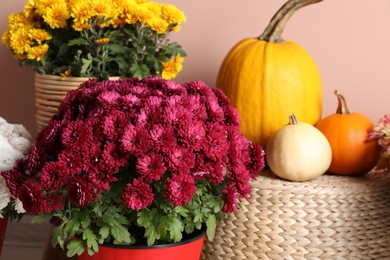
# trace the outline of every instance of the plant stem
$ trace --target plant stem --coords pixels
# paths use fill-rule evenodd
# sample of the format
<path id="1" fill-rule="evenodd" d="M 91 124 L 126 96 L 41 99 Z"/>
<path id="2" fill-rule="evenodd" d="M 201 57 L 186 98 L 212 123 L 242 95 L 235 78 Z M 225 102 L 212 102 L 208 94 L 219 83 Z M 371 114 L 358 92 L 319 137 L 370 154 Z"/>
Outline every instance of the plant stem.
<path id="1" fill-rule="evenodd" d="M 336 92 L 334 92 L 338 99 L 338 106 L 336 112 L 336 114 L 350 114 L 350 112 L 348 108 L 347 103 L 343 95 L 337 90 L 334 91 Z"/>
<path id="2" fill-rule="evenodd" d="M 295 115 L 296 114 L 293 114 L 289 116 L 289 125 L 294 125 L 298 123 L 298 121 Z"/>
<path id="3" fill-rule="evenodd" d="M 293 14 L 299 9 L 305 6 L 323 1 L 321 0 L 289 0 L 280 8 L 272 18 L 270 22 L 262 34 L 257 39 L 262 40 L 269 42 L 279 43 L 284 41 L 281 36 L 282 33 L 288 21 Z"/>

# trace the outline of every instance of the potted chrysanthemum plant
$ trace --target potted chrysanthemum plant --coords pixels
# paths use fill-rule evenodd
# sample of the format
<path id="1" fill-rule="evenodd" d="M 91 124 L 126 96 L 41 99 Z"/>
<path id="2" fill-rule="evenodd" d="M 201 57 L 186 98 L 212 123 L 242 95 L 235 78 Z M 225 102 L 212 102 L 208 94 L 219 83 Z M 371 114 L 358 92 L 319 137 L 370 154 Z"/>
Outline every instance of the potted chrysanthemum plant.
<path id="1" fill-rule="evenodd" d="M 165 79 L 172 79 L 182 70 L 182 66 L 186 53 L 178 43 L 169 40 L 169 33 L 179 31 L 181 25 L 186 19 L 184 13 L 174 5 L 148 1 L 121 0 L 28 0 L 22 12 L 10 14 L 8 18 L 8 27 L 2 36 L 2 41 L 10 50 L 21 65 L 32 67 L 35 72 L 35 95 L 37 131 L 41 130 L 47 123 L 56 110 L 68 90 L 76 88 L 83 82 L 91 78 L 95 78 L 99 80 L 116 77 L 127 78 L 157 75 Z"/>
<path id="2" fill-rule="evenodd" d="M 49 220 L 56 226 L 52 232 L 53 244 L 66 247 L 68 256 L 81 255 L 79 259 L 104 253 L 108 245 L 158 246 L 178 242 L 204 230 L 209 238 L 213 237 L 217 223 L 236 210 L 241 200 L 247 198 L 251 192 L 250 181 L 264 168 L 264 152 L 261 146 L 245 139 L 239 130 L 239 115 L 221 90 L 208 87 L 204 82 L 196 81 L 182 84 L 157 77 L 137 78 L 101 81 L 89 80 L 78 89 L 70 91 L 60 106 L 58 112 L 44 129 L 39 133 L 27 159 L 20 161 L 12 170 L 2 173 L 13 195 L 22 201 L 27 212 L 36 216 L 37 221 Z M 199 259 L 200 253 L 190 253 L 192 258 L 185 259 Z M 169 259 L 174 259 L 174 253 L 170 253 Z M 181 251 L 179 259 L 184 259 Z"/>
<path id="3" fill-rule="evenodd" d="M 129 0 L 28 0 L 22 12 L 10 14 L 8 18 L 8 27 L 2 36 L 2 41 L 12 52 L 21 65 L 31 66 L 34 70 L 41 74 L 81 77 L 93 77 L 99 79 L 106 79 L 111 76 L 129 77 L 145 77 L 149 75 L 159 75 L 167 79 L 173 78 L 181 69 L 183 59 L 186 54 L 179 44 L 169 41 L 169 32 L 180 30 L 180 24 L 186 20 L 184 13 L 173 5 L 154 2 Z"/>

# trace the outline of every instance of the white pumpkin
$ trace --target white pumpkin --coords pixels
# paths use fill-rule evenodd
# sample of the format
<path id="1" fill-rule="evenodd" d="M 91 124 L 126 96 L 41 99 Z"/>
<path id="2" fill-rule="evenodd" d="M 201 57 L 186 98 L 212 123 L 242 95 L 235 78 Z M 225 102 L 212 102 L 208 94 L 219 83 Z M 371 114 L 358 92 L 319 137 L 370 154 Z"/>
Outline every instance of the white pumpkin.
<path id="1" fill-rule="evenodd" d="M 281 178 L 292 181 L 305 181 L 313 179 L 325 173 L 330 165 L 332 157 L 331 147 L 326 137 L 316 128 L 312 125 L 302 122 L 298 122 L 294 114 L 289 117 L 289 124 L 282 127 L 275 132 L 270 138 L 267 144 L 266 151 L 266 157 L 268 165 L 273 173 Z"/>

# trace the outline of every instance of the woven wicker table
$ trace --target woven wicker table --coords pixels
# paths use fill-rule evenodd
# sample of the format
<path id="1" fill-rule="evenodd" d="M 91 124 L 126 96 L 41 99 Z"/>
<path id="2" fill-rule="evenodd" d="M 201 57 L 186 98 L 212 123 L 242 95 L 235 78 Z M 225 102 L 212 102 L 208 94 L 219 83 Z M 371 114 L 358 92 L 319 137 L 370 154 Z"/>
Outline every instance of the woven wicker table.
<path id="1" fill-rule="evenodd" d="M 202 258 L 210 260 L 271 259 L 390 259 L 390 174 L 377 172 L 358 177 L 325 175 L 311 181 L 299 183 L 281 180 L 268 171 L 264 171 L 252 184 L 252 193 L 250 199 L 242 203 L 242 207 L 218 226 L 215 237 L 213 241 L 205 241 Z"/>

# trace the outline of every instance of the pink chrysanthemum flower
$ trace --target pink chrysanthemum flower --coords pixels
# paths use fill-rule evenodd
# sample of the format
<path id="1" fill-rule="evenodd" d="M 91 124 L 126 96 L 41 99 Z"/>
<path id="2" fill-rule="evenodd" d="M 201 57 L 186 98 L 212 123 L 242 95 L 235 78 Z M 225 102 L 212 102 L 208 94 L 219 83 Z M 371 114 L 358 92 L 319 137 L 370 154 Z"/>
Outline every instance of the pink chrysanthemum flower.
<path id="1" fill-rule="evenodd" d="M 377 140 L 378 143 L 381 148 L 381 156 L 379 161 L 376 167 L 376 169 L 381 170 L 390 170 L 390 114 L 385 114 L 374 127 L 372 131 L 370 132 L 369 133 L 369 140 Z"/>
<path id="2" fill-rule="evenodd" d="M 109 140 L 117 140 L 119 136 L 121 136 L 123 129 L 127 126 L 128 122 L 126 118 L 126 115 L 121 111 L 117 111 L 113 112 L 113 114 L 108 116 L 104 118 L 103 125 L 103 132 Z"/>
<path id="3" fill-rule="evenodd" d="M 154 180 L 159 180 L 163 175 L 166 170 L 166 168 L 164 164 L 164 159 L 162 155 L 155 153 L 151 153 L 149 154 L 141 155 L 137 160 L 136 165 L 136 169 L 138 173 L 145 182 L 150 182 Z"/>
<path id="4" fill-rule="evenodd" d="M 164 195 L 167 200 L 173 203 L 174 206 L 178 206 L 187 204 L 191 199 L 196 192 L 196 188 L 195 184 L 194 179 L 187 175 L 183 174 L 176 174 L 167 179 L 165 186 L 165 191 Z"/>
<path id="5" fill-rule="evenodd" d="M 195 151 L 199 151 L 202 147 L 205 140 L 206 132 L 203 124 L 199 121 L 192 121 L 188 122 L 183 122 L 180 126 L 178 130 L 178 137 L 180 141 L 184 144 L 184 146 L 194 150 Z"/>
<path id="6" fill-rule="evenodd" d="M 237 208 L 239 201 L 239 195 L 236 188 L 232 185 L 228 185 L 223 191 L 224 199 L 225 202 L 223 207 L 223 211 L 229 214 L 235 211 Z"/>
<path id="7" fill-rule="evenodd" d="M 52 190 L 56 191 L 61 189 L 60 188 L 65 184 L 66 184 L 70 177 L 69 175 L 69 171 L 67 171 L 66 166 L 63 162 L 50 162 L 46 164 L 45 165 L 42 169 L 41 179 L 44 189 L 48 190 Z"/>
<path id="8" fill-rule="evenodd" d="M 92 133 L 90 130 L 90 128 L 86 128 L 83 121 L 80 120 L 71 122 L 64 127 L 62 133 L 61 139 L 62 143 L 66 146 L 72 146 L 75 148 L 82 146 L 91 139 Z"/>
<path id="9" fill-rule="evenodd" d="M 141 127 L 136 127 L 130 124 L 125 128 L 124 134 L 121 140 L 122 145 L 124 150 L 134 155 L 142 153 L 149 147 L 150 143 L 150 136 L 146 129 Z"/>
<path id="10" fill-rule="evenodd" d="M 34 184 L 34 183 L 30 181 L 24 183 L 18 188 L 18 192 L 17 197 L 23 202 L 23 206 L 26 211 L 32 214 L 37 214 L 41 212 L 43 208 L 44 205 L 42 197 L 41 198 L 42 192 L 42 187 L 39 185 Z"/>
<path id="11" fill-rule="evenodd" d="M 45 198 L 43 202 L 42 211 L 45 212 L 49 213 L 49 212 L 62 210 L 64 207 L 64 201 L 61 193 L 57 194 L 48 194 Z"/>
<path id="12" fill-rule="evenodd" d="M 171 172 L 180 173 L 178 172 L 187 173 L 195 166 L 195 155 L 193 152 L 186 148 L 177 146 L 177 147 L 172 148 L 172 150 L 167 153 L 166 159 L 168 166 L 168 168 Z"/>
<path id="13" fill-rule="evenodd" d="M 146 183 L 141 181 L 142 180 L 134 179 L 132 184 L 127 184 L 127 187 L 125 188 L 123 193 L 121 197 L 122 202 L 129 208 L 135 210 L 140 210 L 147 207 L 148 206 L 153 202 L 154 197 L 151 188 Z"/>
<path id="14" fill-rule="evenodd" d="M 68 195 L 69 200 L 75 205 L 79 207 L 83 207 L 87 205 L 93 197 L 93 196 L 90 185 L 88 184 L 86 180 L 80 177 L 75 177 L 69 181 L 66 188 Z"/>

